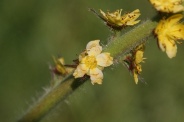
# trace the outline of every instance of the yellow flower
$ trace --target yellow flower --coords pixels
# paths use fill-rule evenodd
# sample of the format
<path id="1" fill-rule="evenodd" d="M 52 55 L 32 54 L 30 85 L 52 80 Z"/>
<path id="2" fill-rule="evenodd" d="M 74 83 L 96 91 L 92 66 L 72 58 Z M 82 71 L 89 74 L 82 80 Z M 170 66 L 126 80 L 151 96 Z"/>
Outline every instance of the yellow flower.
<path id="1" fill-rule="evenodd" d="M 142 70 L 141 64 L 140 63 L 144 62 L 145 57 L 144 59 L 143 56 L 145 46 L 144 44 L 140 44 L 142 45 L 137 46 L 134 50 L 129 53 L 131 54 L 126 55 L 124 62 L 125 64 L 131 72 L 133 75 L 135 83 L 138 84 L 138 81 L 140 77 L 138 76 L 141 74 Z"/>
<path id="2" fill-rule="evenodd" d="M 184 38 L 184 25 L 181 23 L 178 22 L 183 18 L 183 15 L 181 14 L 177 14 L 172 16 L 167 19 L 165 19 L 165 18 L 160 21 L 155 30 L 156 31 L 154 31 L 157 36 L 158 40 L 158 44 L 161 50 L 164 51 L 165 51 L 169 58 L 172 58 L 176 56 L 177 50 L 177 46 L 175 42 L 180 43 L 178 40 L 183 40 Z"/>
<path id="3" fill-rule="evenodd" d="M 102 48 L 99 44 L 100 40 L 93 40 L 95 41 L 91 41 L 87 44 L 85 52 L 81 53 L 79 56 L 79 64 L 73 74 L 74 77 L 77 78 L 82 77 L 86 74 L 90 76 L 91 82 L 93 84 L 97 83 L 98 84 L 102 84 L 103 75 L 102 71 L 104 67 L 107 67 L 113 64 L 113 58 L 109 55 L 111 54 L 106 52 L 104 53 L 100 53 L 102 52 Z"/>
<path id="4" fill-rule="evenodd" d="M 139 23 L 140 20 L 135 20 L 140 16 L 140 12 L 139 9 L 137 9 L 130 13 L 124 14 L 125 15 L 121 16 L 122 9 L 118 10 L 114 11 L 116 12 L 110 13 L 108 12 L 106 13 L 101 10 L 100 11 L 101 15 L 102 15 L 101 17 L 107 24 L 109 26 L 116 29 L 121 29 L 125 26 L 129 25 L 131 26 L 136 24 Z"/>
<path id="5" fill-rule="evenodd" d="M 151 4 L 154 6 L 157 11 L 169 13 L 175 13 L 179 12 L 184 11 L 184 6 L 182 6 L 182 0 L 150 0 Z"/>

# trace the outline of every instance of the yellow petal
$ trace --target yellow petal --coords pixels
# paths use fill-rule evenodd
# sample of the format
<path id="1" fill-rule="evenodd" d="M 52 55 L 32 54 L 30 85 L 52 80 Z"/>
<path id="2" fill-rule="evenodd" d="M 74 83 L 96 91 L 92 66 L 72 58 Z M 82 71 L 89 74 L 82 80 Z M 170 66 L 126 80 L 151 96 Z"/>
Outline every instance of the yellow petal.
<path id="1" fill-rule="evenodd" d="M 136 50 L 135 59 L 135 63 L 138 64 L 142 62 L 143 60 L 143 54 L 144 52 L 140 50 L 138 50 L 137 52 Z"/>
<path id="2" fill-rule="evenodd" d="M 89 72 L 89 68 L 87 68 L 85 64 L 79 64 L 73 74 L 74 77 L 76 78 L 83 77 L 86 73 L 87 75 L 88 70 Z"/>
<path id="3" fill-rule="evenodd" d="M 110 56 L 110 53 L 102 53 L 100 54 L 96 57 L 97 63 L 99 66 L 105 67 L 109 66 L 113 64 L 113 57 Z"/>
<path id="4" fill-rule="evenodd" d="M 166 53 L 170 59 L 171 58 L 172 58 L 176 56 L 177 51 L 177 47 L 175 43 L 174 44 L 170 43 L 167 43 L 166 48 Z"/>
<path id="5" fill-rule="evenodd" d="M 133 74 L 134 80 L 137 85 L 138 83 L 138 75 L 134 70 Z"/>
<path id="6" fill-rule="evenodd" d="M 140 22 L 140 20 L 135 21 L 141 14 L 140 15 L 140 10 L 138 9 L 134 10 L 133 12 L 125 14 L 122 18 L 122 23 L 126 23 L 126 25 L 134 25 Z"/>
<path id="7" fill-rule="evenodd" d="M 181 20 L 183 17 L 183 15 L 181 14 L 176 14 L 172 16 L 171 15 L 168 19 L 164 20 L 167 21 L 169 25 L 177 24 L 177 22 Z"/>
<path id="8" fill-rule="evenodd" d="M 175 13 L 179 12 L 184 11 L 184 6 L 182 5 L 177 5 L 179 6 L 174 6 L 173 11 L 173 13 Z"/>
<path id="9" fill-rule="evenodd" d="M 169 13 L 175 13 L 179 12 L 184 11 L 184 7 L 182 5 L 182 0 L 150 0 L 150 3 L 154 6 L 157 11 L 159 11 Z"/>
<path id="10" fill-rule="evenodd" d="M 172 58 L 176 56 L 177 51 L 177 47 L 174 41 L 175 40 L 167 40 L 169 39 L 161 36 L 158 42 L 159 46 L 162 51 L 165 51 L 169 58 Z"/>
<path id="11" fill-rule="evenodd" d="M 100 84 L 102 84 L 103 76 L 103 74 L 101 70 L 97 68 L 92 69 L 90 71 L 90 76 L 91 82 L 94 86 L 95 83 Z"/>
<path id="12" fill-rule="evenodd" d="M 176 40 L 180 39 L 179 40 L 183 39 L 184 41 L 184 25 L 182 24 L 176 24 L 178 25 L 174 25 L 172 28 L 171 30 L 170 28 L 170 33 L 169 31 L 170 35 L 168 35 L 171 39 Z"/>
<path id="13" fill-rule="evenodd" d="M 88 55 L 94 55 L 95 56 L 101 53 L 102 49 L 102 48 L 99 44 L 100 40 L 93 40 L 95 41 L 91 41 L 87 44 L 86 48 Z"/>
<path id="14" fill-rule="evenodd" d="M 92 41 L 91 41 L 87 44 L 86 49 L 89 50 L 94 47 L 101 46 L 99 44 L 100 40 L 94 40 Z"/>

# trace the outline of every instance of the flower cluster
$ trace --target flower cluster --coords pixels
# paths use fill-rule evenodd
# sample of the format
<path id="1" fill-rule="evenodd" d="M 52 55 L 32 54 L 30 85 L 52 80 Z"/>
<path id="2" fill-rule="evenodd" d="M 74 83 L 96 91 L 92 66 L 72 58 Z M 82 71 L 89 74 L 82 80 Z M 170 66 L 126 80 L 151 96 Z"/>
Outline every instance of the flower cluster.
<path id="1" fill-rule="evenodd" d="M 102 48 L 99 44 L 100 40 L 94 40 L 89 42 L 86 47 L 86 50 L 79 55 L 79 64 L 73 74 L 75 78 L 79 78 L 84 76 L 85 74 L 90 76 L 91 82 L 93 84 L 97 83 L 98 84 L 102 84 L 103 75 L 102 70 L 105 68 L 103 67 L 107 67 L 113 64 L 113 57 L 110 56 L 110 53 L 104 52 L 102 54 Z"/>
<path id="2" fill-rule="evenodd" d="M 175 57 L 177 52 L 177 47 L 176 43 L 181 44 L 180 40 L 184 40 L 184 24 L 179 21 L 183 18 L 183 14 L 177 14 L 171 15 L 174 13 L 176 13 L 184 11 L 184 7 L 182 4 L 182 0 L 150 0 L 151 4 L 154 6 L 157 11 L 162 12 L 167 14 L 167 16 L 162 18 L 158 23 L 157 27 L 154 29 L 154 33 L 157 38 L 159 48 L 163 51 L 165 51 L 168 57 L 171 58 Z M 90 76 L 91 82 L 93 84 L 102 84 L 103 76 L 102 70 L 106 67 L 107 67 L 113 64 L 113 58 L 111 57 L 109 52 L 105 52 L 101 53 L 102 52 L 102 48 L 99 44 L 100 40 L 95 40 L 89 42 L 86 47 L 86 50 L 79 55 L 78 63 L 77 67 L 72 75 L 76 78 L 80 78 L 86 76 Z M 100 9 L 100 11 L 98 14 L 95 10 L 91 9 L 90 10 L 94 13 L 100 18 L 111 28 L 115 30 L 120 30 L 127 26 L 132 26 L 140 22 L 141 21 L 136 19 L 140 16 L 140 12 L 139 9 L 137 9 L 129 13 L 126 13 L 122 15 L 122 9 L 114 11 L 115 12 L 105 12 Z M 132 74 L 134 78 L 135 83 L 137 84 L 140 79 L 140 75 L 142 71 L 142 68 L 141 63 L 145 61 L 144 60 L 143 54 L 144 54 L 145 45 L 146 44 L 142 43 L 126 54 L 124 60 L 123 60 L 129 70 Z M 169 17 L 168 18 L 169 13 L 171 13 Z"/>
<path id="3" fill-rule="evenodd" d="M 103 76 L 102 69 L 103 71 L 104 67 L 107 67 L 113 64 L 113 57 L 111 57 L 109 52 L 103 52 L 102 54 L 102 48 L 99 44 L 100 40 L 95 40 L 89 42 L 86 47 L 86 50 L 84 51 L 79 55 L 78 62 L 77 66 L 73 74 L 74 77 L 77 78 L 81 78 L 86 76 L 86 75 L 90 77 L 92 85 L 93 84 L 102 84 Z M 106 13 L 101 10 L 99 15 L 94 9 L 90 9 L 91 11 L 103 20 L 105 21 L 108 26 L 115 30 L 121 30 L 123 27 L 128 26 L 132 26 L 140 22 L 140 20 L 135 20 L 140 16 L 140 12 L 139 9 L 134 10 L 133 12 L 124 14 L 123 16 L 121 15 L 122 9 L 118 10 L 114 11 L 116 12 L 110 13 L 108 12 Z M 140 54 L 137 53 L 136 56 L 135 66 L 134 75 L 135 73 L 134 77 L 136 77 L 136 75 L 140 74 L 141 66 L 138 64 L 140 63 L 138 60 Z M 137 81 L 138 83 L 138 79 L 137 77 Z"/>
<path id="4" fill-rule="evenodd" d="M 124 62 L 127 67 L 131 72 L 133 75 L 135 83 L 138 84 L 139 76 L 140 75 L 142 71 L 142 67 L 140 63 L 143 62 L 144 62 L 145 57 L 144 59 L 143 57 L 145 46 L 146 45 L 142 44 L 138 46 L 128 54 L 125 56 Z"/>

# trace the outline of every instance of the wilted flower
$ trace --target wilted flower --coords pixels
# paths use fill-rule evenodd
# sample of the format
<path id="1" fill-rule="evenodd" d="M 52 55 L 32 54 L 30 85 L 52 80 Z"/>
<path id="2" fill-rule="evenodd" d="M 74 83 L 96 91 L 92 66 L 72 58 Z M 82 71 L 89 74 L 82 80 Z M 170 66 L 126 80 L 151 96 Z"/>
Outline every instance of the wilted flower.
<path id="1" fill-rule="evenodd" d="M 141 75 L 142 69 L 141 64 L 139 63 L 144 62 L 145 57 L 144 59 L 143 57 L 144 49 L 145 48 L 144 44 L 142 44 L 138 46 L 132 51 L 131 52 L 131 53 L 127 55 L 124 61 L 129 70 L 132 72 L 134 79 L 134 80 L 137 85 L 139 78 L 140 73 Z"/>
<path id="2" fill-rule="evenodd" d="M 134 10 L 133 12 L 124 14 L 123 16 L 121 15 L 122 9 L 118 10 L 116 10 L 116 11 L 112 13 L 108 12 L 106 13 L 101 10 L 100 11 L 101 15 L 97 15 L 101 17 L 107 24 L 107 25 L 115 29 L 122 29 L 124 27 L 128 25 L 131 26 L 136 24 L 139 23 L 140 20 L 136 20 L 140 15 L 140 13 L 139 9 Z"/>

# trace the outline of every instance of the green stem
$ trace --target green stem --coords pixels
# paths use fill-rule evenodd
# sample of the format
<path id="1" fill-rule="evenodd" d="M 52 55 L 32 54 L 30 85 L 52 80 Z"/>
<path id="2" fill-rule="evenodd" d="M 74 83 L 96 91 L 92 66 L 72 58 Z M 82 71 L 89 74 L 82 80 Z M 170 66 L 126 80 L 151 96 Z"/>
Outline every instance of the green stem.
<path id="1" fill-rule="evenodd" d="M 43 96 L 42 98 L 38 100 L 38 102 L 29 109 L 18 122 L 36 122 L 40 120 L 45 115 L 55 106 L 57 105 L 57 103 L 64 99 L 78 87 L 83 84 L 86 80 L 82 81 L 79 81 L 79 79 L 74 79 L 73 75 L 71 74 L 66 78 L 56 87 L 51 90 L 51 91 L 44 95 Z"/>
<path id="2" fill-rule="evenodd" d="M 128 32 L 116 38 L 114 39 L 116 40 L 111 41 L 103 51 L 105 52 L 109 52 L 111 55 L 111 56 L 115 57 L 120 54 L 125 53 L 141 43 L 145 42 L 147 38 L 148 37 L 149 37 L 155 27 L 157 23 L 150 20 L 148 20 L 144 22 L 135 28 Z"/>
<path id="3" fill-rule="evenodd" d="M 38 102 L 33 105 L 22 117 L 18 122 L 34 122 L 38 121 L 43 117 L 53 108 L 61 101 L 65 99 L 70 93 L 74 92 L 76 88 L 77 88 L 85 82 L 88 78 L 82 80 L 82 82 L 78 80 L 81 80 L 82 79 L 75 79 L 73 78 L 72 73 L 67 77 L 56 87 L 55 87 L 52 89 L 40 99 L 39 98 Z M 119 35 L 111 41 L 110 42 L 104 50 L 104 52 L 108 52 L 114 57 L 118 56 L 120 54 L 124 53 L 128 51 L 137 45 L 145 41 L 145 37 L 146 39 L 150 34 L 151 36 L 152 31 L 155 27 L 156 26 L 156 22 L 152 22 L 151 20 L 147 20 L 132 30 L 128 32 L 123 35 L 119 36 Z"/>

